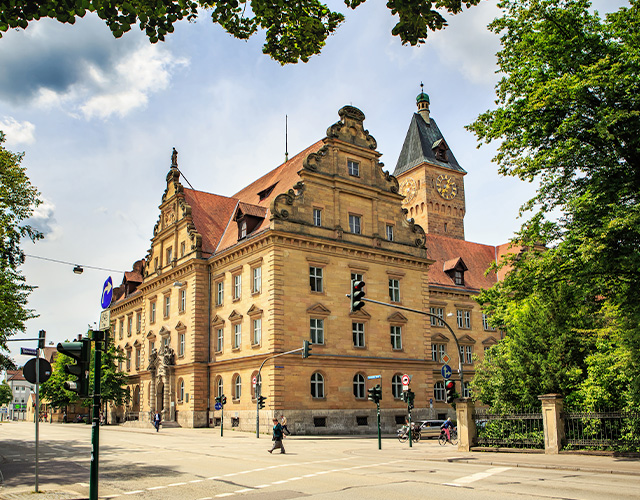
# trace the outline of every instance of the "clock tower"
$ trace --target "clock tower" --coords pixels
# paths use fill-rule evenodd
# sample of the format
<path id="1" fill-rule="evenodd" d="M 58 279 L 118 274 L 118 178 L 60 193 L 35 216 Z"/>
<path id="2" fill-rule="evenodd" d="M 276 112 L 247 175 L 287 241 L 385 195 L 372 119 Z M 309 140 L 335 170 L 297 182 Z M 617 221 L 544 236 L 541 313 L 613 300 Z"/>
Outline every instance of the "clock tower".
<path id="1" fill-rule="evenodd" d="M 429 115 L 429 96 L 422 91 L 416 98 L 418 112 L 414 113 L 393 175 L 398 179 L 401 194 L 405 196 L 402 206 L 408 210 L 408 218 L 412 218 L 429 233 L 464 240 L 464 216 L 465 212 L 464 179 L 465 172 L 454 157 L 436 123 Z"/>

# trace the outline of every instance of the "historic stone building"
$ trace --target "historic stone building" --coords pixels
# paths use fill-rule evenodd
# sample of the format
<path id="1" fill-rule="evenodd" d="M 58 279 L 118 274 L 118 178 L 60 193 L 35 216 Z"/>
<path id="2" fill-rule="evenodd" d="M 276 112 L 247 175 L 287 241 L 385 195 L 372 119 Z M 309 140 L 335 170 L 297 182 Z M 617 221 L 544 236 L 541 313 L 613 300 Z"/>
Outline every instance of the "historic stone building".
<path id="1" fill-rule="evenodd" d="M 428 111 L 428 97 L 421 93 L 394 176 L 383 170 L 375 140 L 363 126 L 364 113 L 349 105 L 339 111 L 340 120 L 328 128 L 327 136 L 230 197 L 185 188 L 181 182 L 175 149 L 148 254 L 134 265 L 115 292 L 111 312 L 113 337 L 124 353 L 132 397 L 129 407 L 112 411 L 112 418 L 149 420 L 151 411 L 162 410 L 163 418 L 188 427 L 217 425 L 223 417 L 226 425 L 254 431 L 256 427 L 255 379 L 268 401 L 259 413 L 262 432 L 270 429 L 272 415 L 286 414 L 294 433 L 374 432 L 376 426 L 376 406 L 367 400 L 367 387 L 382 384 L 381 416 L 386 431 L 403 421 L 407 406 L 401 401 L 403 373 L 411 375 L 411 388 L 416 394 L 414 417 L 429 418 L 448 413 L 440 371 L 442 353 L 448 352 L 456 369 L 458 354 L 447 330 L 436 318 L 371 303 L 351 315 L 347 295 L 352 278 L 364 279 L 367 298 L 436 314 L 458 331 L 467 380 L 471 374 L 475 355 L 484 356 L 481 347 L 493 345 L 500 337 L 488 328 L 473 297 L 481 287 L 490 287 L 496 275 L 483 276 L 489 264 L 499 256 L 498 248 L 464 242 L 464 170 L 458 165 Z M 311 356 L 303 360 L 300 352 L 272 357 L 302 347 L 304 339 L 312 342 Z M 228 398 L 223 412 L 214 408 L 214 398 L 223 394 Z"/>

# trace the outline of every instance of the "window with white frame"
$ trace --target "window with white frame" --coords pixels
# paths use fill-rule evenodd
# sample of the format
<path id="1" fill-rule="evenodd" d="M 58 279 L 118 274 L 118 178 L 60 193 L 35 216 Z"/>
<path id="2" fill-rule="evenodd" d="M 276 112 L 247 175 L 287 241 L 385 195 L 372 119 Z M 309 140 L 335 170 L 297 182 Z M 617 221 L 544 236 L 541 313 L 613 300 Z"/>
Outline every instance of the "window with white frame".
<path id="1" fill-rule="evenodd" d="M 247 223 L 246 221 L 242 221 L 241 225 L 241 229 L 240 238 L 245 238 L 247 234 Z"/>
<path id="2" fill-rule="evenodd" d="M 358 399 L 365 399 L 365 389 L 366 389 L 364 376 L 361 374 L 356 374 L 353 379 L 353 390 L 354 396 Z"/>
<path id="3" fill-rule="evenodd" d="M 241 331 L 242 333 L 241 323 L 237 323 L 233 325 L 234 337 L 234 343 L 233 347 L 237 349 L 238 348 L 240 348 L 241 344 Z"/>
<path id="4" fill-rule="evenodd" d="M 140 347 L 136 348 L 135 359 L 136 369 L 140 369 L 140 368 L 142 364 L 142 358 L 141 354 L 142 352 L 140 348 L 138 348 Z"/>
<path id="5" fill-rule="evenodd" d="M 351 280 L 362 281 L 363 281 L 363 273 L 351 272 Z"/>
<path id="6" fill-rule="evenodd" d="M 433 315 L 430 318 L 430 322 L 431 326 L 437 326 L 441 327 L 444 326 L 442 319 L 444 319 L 444 308 L 440 307 L 430 307 L 430 313 L 438 317 L 436 319 Z"/>
<path id="7" fill-rule="evenodd" d="M 165 295 L 164 300 L 165 301 L 164 306 L 164 318 L 168 318 L 170 315 L 170 295 Z"/>
<path id="8" fill-rule="evenodd" d="M 178 355 L 181 357 L 185 355 L 185 333 L 180 333 L 178 337 Z"/>
<path id="9" fill-rule="evenodd" d="M 318 267 L 310 266 L 309 270 L 310 276 L 310 287 L 312 292 L 319 292 L 319 293 L 323 292 L 323 268 Z"/>
<path id="10" fill-rule="evenodd" d="M 461 382 L 461 393 L 463 398 L 469 398 L 471 397 L 471 393 L 470 384 Z"/>
<path id="11" fill-rule="evenodd" d="M 434 393 L 433 393 L 435 401 L 444 401 L 445 399 L 445 391 L 444 382 L 440 381 L 434 384 Z"/>
<path id="12" fill-rule="evenodd" d="M 463 345 L 461 346 L 460 347 L 460 354 L 462 362 L 462 363 L 467 364 L 473 364 L 473 346 L 471 345 Z"/>
<path id="13" fill-rule="evenodd" d="M 136 315 L 136 333 L 140 333 L 141 332 L 142 320 L 142 314 L 141 312 L 137 312 Z"/>
<path id="14" fill-rule="evenodd" d="M 180 253 L 181 257 L 184 257 L 186 249 L 186 244 L 183 240 L 180 245 Z"/>
<path id="15" fill-rule="evenodd" d="M 400 399 L 402 396 L 402 384 L 401 375 L 397 374 L 395 374 L 392 378 L 392 384 L 391 382 L 392 390 L 392 394 L 395 399 Z"/>
<path id="16" fill-rule="evenodd" d="M 126 357 L 126 370 L 129 371 L 131 370 L 131 350 L 127 350 Z"/>
<path id="17" fill-rule="evenodd" d="M 471 318 L 469 310 L 463 310 L 457 309 L 457 324 L 458 328 L 463 329 L 471 329 Z"/>
<path id="18" fill-rule="evenodd" d="M 394 241 L 394 226 L 392 225 L 386 225 L 386 239 L 389 241 Z"/>
<path id="19" fill-rule="evenodd" d="M 216 352 L 222 352 L 223 350 L 224 334 L 224 332 L 223 328 L 217 328 L 216 333 Z"/>
<path id="20" fill-rule="evenodd" d="M 322 224 L 322 210 L 318 208 L 314 208 L 313 211 L 313 225 L 316 226 L 320 227 Z"/>
<path id="21" fill-rule="evenodd" d="M 252 330 L 253 328 L 252 337 L 252 342 L 255 346 L 261 343 L 261 335 L 262 319 L 260 318 L 256 318 L 252 320 Z"/>
<path id="22" fill-rule="evenodd" d="M 156 302 L 155 300 L 151 302 L 150 303 L 150 323 L 153 324 L 156 322 Z"/>
<path id="23" fill-rule="evenodd" d="M 224 395 L 224 390 L 223 381 L 222 377 L 218 377 L 217 384 L 217 396 L 220 397 Z"/>
<path id="24" fill-rule="evenodd" d="M 348 160 L 348 173 L 349 175 L 359 177 L 359 163 L 355 161 L 351 160 Z"/>
<path id="25" fill-rule="evenodd" d="M 121 340 L 123 339 L 124 325 L 124 319 L 120 319 L 119 328 L 119 339 Z"/>
<path id="26" fill-rule="evenodd" d="M 482 313 L 482 319 L 483 329 L 486 331 L 493 331 L 497 330 L 495 328 L 490 326 L 489 323 L 489 319 L 487 314 L 486 313 Z"/>
<path id="27" fill-rule="evenodd" d="M 321 373 L 316 372 L 312 374 L 310 382 L 311 394 L 312 398 L 325 398 L 324 387 L 324 378 Z"/>
<path id="28" fill-rule="evenodd" d="M 171 263 L 172 259 L 172 247 L 168 247 L 166 251 L 166 265 L 168 265 Z"/>
<path id="29" fill-rule="evenodd" d="M 242 276 L 239 274 L 233 276 L 233 300 L 237 300 L 241 298 Z"/>
<path id="30" fill-rule="evenodd" d="M 242 382 L 241 377 L 240 375 L 236 375 L 234 382 L 234 399 L 238 400 L 241 398 L 242 386 Z"/>
<path id="31" fill-rule="evenodd" d="M 127 319 L 127 336 L 131 336 L 132 332 L 132 329 L 133 319 L 132 315 L 129 315 Z"/>
<path id="32" fill-rule="evenodd" d="M 358 347 L 363 348 L 365 347 L 365 327 L 364 323 L 360 322 L 352 322 L 352 327 L 353 343 L 354 347 Z"/>
<path id="33" fill-rule="evenodd" d="M 324 320 L 317 318 L 310 318 L 310 337 L 311 343 L 316 344 L 324 344 Z"/>
<path id="34" fill-rule="evenodd" d="M 390 327 L 390 333 L 392 349 L 397 350 L 402 349 L 402 326 L 392 325 Z"/>
<path id="35" fill-rule="evenodd" d="M 219 306 L 223 304 L 224 298 L 224 281 L 220 281 L 216 283 L 216 306 L 217 304 Z"/>
<path id="36" fill-rule="evenodd" d="M 439 362 L 437 363 L 442 362 L 442 357 L 446 352 L 446 344 L 440 343 L 432 343 L 432 361 Z"/>
<path id="37" fill-rule="evenodd" d="M 185 393 L 184 380 L 180 379 L 179 383 L 178 392 L 178 398 L 180 402 L 184 401 L 185 395 Z"/>
<path id="38" fill-rule="evenodd" d="M 179 302 L 179 311 L 181 312 L 185 312 L 186 310 L 186 289 L 182 289 L 181 291 L 180 289 Z"/>
<path id="39" fill-rule="evenodd" d="M 400 280 L 392 278 L 388 279 L 389 285 L 389 297 L 391 302 L 400 302 Z"/>
<path id="40" fill-rule="evenodd" d="M 349 231 L 354 234 L 361 234 L 361 216 L 353 214 L 349 214 Z"/>
<path id="41" fill-rule="evenodd" d="M 252 293 L 256 294 L 261 292 L 262 272 L 262 270 L 261 266 L 259 267 L 254 267 L 252 270 Z"/>

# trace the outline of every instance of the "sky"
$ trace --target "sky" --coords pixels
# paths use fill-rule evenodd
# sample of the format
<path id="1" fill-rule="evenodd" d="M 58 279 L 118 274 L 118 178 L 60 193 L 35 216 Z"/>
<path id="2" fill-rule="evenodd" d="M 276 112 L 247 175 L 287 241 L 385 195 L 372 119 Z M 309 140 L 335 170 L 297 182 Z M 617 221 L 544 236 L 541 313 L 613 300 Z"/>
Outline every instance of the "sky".
<path id="1" fill-rule="evenodd" d="M 283 66 L 262 53 L 262 35 L 243 42 L 228 35 L 203 13 L 196 23 L 179 22 L 164 43 L 152 45 L 136 26 L 120 39 L 114 39 L 104 22 L 91 14 L 69 26 L 47 19 L 31 23 L 26 30 L 9 31 L 0 40 L 0 129 L 6 134 L 5 148 L 25 154 L 22 164 L 43 200 L 30 222 L 46 236 L 35 244 L 23 241 L 22 248 L 28 256 L 22 270 L 29 284 L 36 286 L 28 305 L 40 316 L 27 322 L 27 331 L 9 343 L 18 365 L 29 359 L 19 355 L 20 347 L 35 347 L 38 330 L 47 330 L 47 344 L 73 339 L 99 321 L 102 285 L 110 275 L 116 287 L 133 263 L 146 255 L 158 216 L 173 147 L 177 148 L 179 168 L 194 189 L 229 196 L 285 161 L 285 115 L 288 122 L 288 149 L 290 158 L 326 135 L 327 128 L 338 120 L 338 110 L 349 103 L 365 113 L 365 126 L 376 141 L 386 170 L 393 171 L 414 111 L 421 81 L 431 101 L 431 112 L 455 157 L 465 170 L 466 240 L 493 245 L 507 242 L 520 226 L 519 207 L 535 193 L 535 185 L 499 176 L 493 161 L 494 145 L 477 148 L 477 139 L 464 128 L 495 103 L 497 37 L 485 27 L 499 13 L 494 0 L 488 0 L 450 19 L 447 29 L 430 35 L 426 44 L 418 47 L 403 46 L 390 32 L 397 21 L 383 3 L 370 0 L 351 12 L 338 0 L 331 0 L 329 6 L 346 14 L 346 19 L 319 54 L 306 63 Z M 593 3 L 601 12 L 628 3 L 622 0 L 602 0 Z M 35 258 L 41 257 L 84 266 L 84 274 L 73 274 L 73 266 Z"/>

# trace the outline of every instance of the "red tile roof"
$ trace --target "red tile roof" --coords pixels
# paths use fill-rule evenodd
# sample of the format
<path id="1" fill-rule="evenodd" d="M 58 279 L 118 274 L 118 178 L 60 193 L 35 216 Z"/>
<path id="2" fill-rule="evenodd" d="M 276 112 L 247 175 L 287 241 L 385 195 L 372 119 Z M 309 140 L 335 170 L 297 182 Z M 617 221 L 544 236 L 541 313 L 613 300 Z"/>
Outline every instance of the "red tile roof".
<path id="1" fill-rule="evenodd" d="M 235 211 L 238 201 L 237 199 L 213 194 L 201 191 L 197 191 L 184 188 L 185 202 L 192 207 L 192 214 L 194 223 L 199 234 L 202 234 L 202 250 L 210 254 L 214 253 Z"/>

